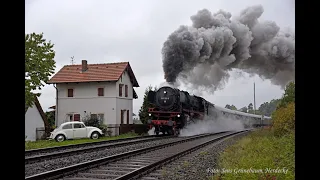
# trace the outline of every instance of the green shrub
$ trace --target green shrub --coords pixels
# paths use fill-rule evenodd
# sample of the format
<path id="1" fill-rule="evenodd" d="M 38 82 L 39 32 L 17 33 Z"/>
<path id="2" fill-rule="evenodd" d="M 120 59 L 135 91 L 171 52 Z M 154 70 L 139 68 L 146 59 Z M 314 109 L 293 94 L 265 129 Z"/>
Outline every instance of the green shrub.
<path id="1" fill-rule="evenodd" d="M 108 130 L 108 126 L 104 124 L 103 123 L 103 119 L 95 118 L 89 117 L 91 116 L 87 116 L 83 118 L 82 121 L 86 126 L 91 126 L 96 127 L 100 129 L 101 129 L 105 136 L 111 136 L 112 132 L 111 130 Z"/>
<path id="2" fill-rule="evenodd" d="M 282 107 L 277 110 L 273 113 L 272 118 L 273 122 L 272 123 L 275 135 L 277 136 L 281 136 L 285 134 L 294 132 L 295 128 L 295 104 L 294 102 L 290 102 L 286 107 Z"/>
<path id="3" fill-rule="evenodd" d="M 99 118 L 91 118 L 90 116 L 86 116 L 88 117 L 83 118 L 82 122 L 87 126 L 99 127 L 102 123 L 104 121 L 97 119 Z"/>

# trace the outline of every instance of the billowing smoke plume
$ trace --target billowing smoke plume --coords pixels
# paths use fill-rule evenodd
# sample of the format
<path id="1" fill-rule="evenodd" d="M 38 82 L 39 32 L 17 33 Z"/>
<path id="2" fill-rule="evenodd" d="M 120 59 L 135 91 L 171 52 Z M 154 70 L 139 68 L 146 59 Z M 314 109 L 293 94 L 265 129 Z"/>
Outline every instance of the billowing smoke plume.
<path id="1" fill-rule="evenodd" d="M 279 85 L 283 88 L 288 82 L 294 79 L 295 69 L 295 39 L 294 34 L 280 32 L 280 28 L 272 21 L 259 22 L 258 19 L 264 11 L 261 5 L 245 8 L 239 16 L 231 18 L 231 14 L 222 10 L 213 14 L 206 9 L 200 10 L 196 15 L 190 16 L 193 23 L 192 27 L 186 26 L 181 26 L 169 36 L 162 49 L 163 59 L 163 67 L 166 81 L 172 84 L 176 84 L 178 79 L 190 85 L 197 89 L 202 88 L 209 89 L 214 92 L 217 88 L 222 88 L 224 84 L 229 78 L 229 71 L 233 69 L 238 69 L 251 74 L 256 74 L 265 79 L 270 79 L 272 83 Z"/>

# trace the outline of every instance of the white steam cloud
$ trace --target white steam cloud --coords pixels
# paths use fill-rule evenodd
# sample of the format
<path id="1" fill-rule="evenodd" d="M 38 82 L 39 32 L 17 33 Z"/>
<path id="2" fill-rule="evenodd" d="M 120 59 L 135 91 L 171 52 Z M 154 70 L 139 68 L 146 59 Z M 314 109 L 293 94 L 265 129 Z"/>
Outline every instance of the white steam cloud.
<path id="1" fill-rule="evenodd" d="M 207 133 L 215 133 L 225 131 L 231 131 L 242 130 L 246 128 L 244 127 L 250 127 L 249 121 L 230 118 L 220 115 L 216 117 L 207 117 L 203 120 L 197 120 L 193 123 L 190 124 L 184 128 L 180 131 L 180 136 L 190 136 Z"/>

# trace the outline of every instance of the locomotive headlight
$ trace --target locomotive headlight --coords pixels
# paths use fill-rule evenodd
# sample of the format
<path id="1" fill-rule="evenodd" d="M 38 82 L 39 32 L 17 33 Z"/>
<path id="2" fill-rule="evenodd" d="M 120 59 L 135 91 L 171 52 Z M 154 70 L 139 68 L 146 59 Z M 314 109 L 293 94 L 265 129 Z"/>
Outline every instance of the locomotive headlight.
<path id="1" fill-rule="evenodd" d="M 151 116 L 151 113 L 149 113 L 149 116 Z"/>
<path id="2" fill-rule="evenodd" d="M 177 117 L 180 117 L 180 114 L 178 114 Z"/>

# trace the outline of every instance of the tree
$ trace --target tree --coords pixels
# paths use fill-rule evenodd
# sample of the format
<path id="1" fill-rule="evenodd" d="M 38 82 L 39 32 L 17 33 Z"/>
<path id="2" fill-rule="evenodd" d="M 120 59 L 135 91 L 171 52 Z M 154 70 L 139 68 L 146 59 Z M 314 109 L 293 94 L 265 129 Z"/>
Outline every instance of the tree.
<path id="1" fill-rule="evenodd" d="M 230 109 L 231 109 L 231 107 L 228 103 L 225 107 L 225 108 Z"/>
<path id="2" fill-rule="evenodd" d="M 280 101 L 278 107 L 277 105 L 277 109 L 279 108 L 286 107 L 290 102 L 295 103 L 295 83 L 293 82 L 291 82 L 286 86 L 285 91 L 281 100 Z"/>
<path id="3" fill-rule="evenodd" d="M 40 34 L 33 33 L 25 35 L 25 103 L 26 107 L 31 107 L 34 102 L 35 95 L 39 97 L 41 93 L 37 93 L 31 92 L 35 90 L 40 90 L 48 80 L 50 76 L 54 73 L 55 65 L 54 56 L 55 58 L 55 51 L 52 49 L 54 45 L 49 41 L 48 43 L 43 37 L 43 33 Z"/>
<path id="4" fill-rule="evenodd" d="M 272 114 L 276 109 L 276 108 L 280 101 L 280 99 L 273 99 L 269 102 L 264 102 L 263 105 L 262 103 L 258 109 L 262 114 L 267 116 L 271 116 Z"/>
<path id="5" fill-rule="evenodd" d="M 247 111 L 247 113 L 254 114 L 253 104 L 251 102 L 248 106 Z"/>
<path id="6" fill-rule="evenodd" d="M 248 111 L 248 108 L 246 107 L 247 106 L 243 107 L 240 109 L 238 110 L 245 113 L 249 112 Z"/>
<path id="7" fill-rule="evenodd" d="M 55 129 L 53 128 L 55 125 L 55 111 L 48 111 L 46 112 L 45 113 L 46 117 L 49 123 L 50 128 Z"/>
<path id="8" fill-rule="evenodd" d="M 248 106 L 248 111 L 253 110 L 253 104 L 251 102 Z"/>
<path id="9" fill-rule="evenodd" d="M 237 110 L 236 106 L 232 105 L 231 106 L 231 110 Z"/>
<path id="10" fill-rule="evenodd" d="M 226 108 L 232 110 L 237 110 L 236 106 L 227 104 L 225 107 Z"/>
<path id="11" fill-rule="evenodd" d="M 150 84 L 149 87 L 146 88 L 144 96 L 144 100 L 142 105 L 139 111 L 139 115 L 140 121 L 144 124 L 146 124 L 148 120 L 149 116 L 148 117 L 149 112 L 148 114 L 148 108 L 153 107 L 152 104 L 149 103 L 148 98 L 148 94 L 150 90 L 151 92 L 153 88 Z M 155 86 L 153 91 L 157 91 L 157 86 L 156 88 Z"/>
<path id="12" fill-rule="evenodd" d="M 227 108 L 231 110 L 237 110 L 236 106 L 232 105 L 231 106 L 227 104 L 226 107 Z"/>

